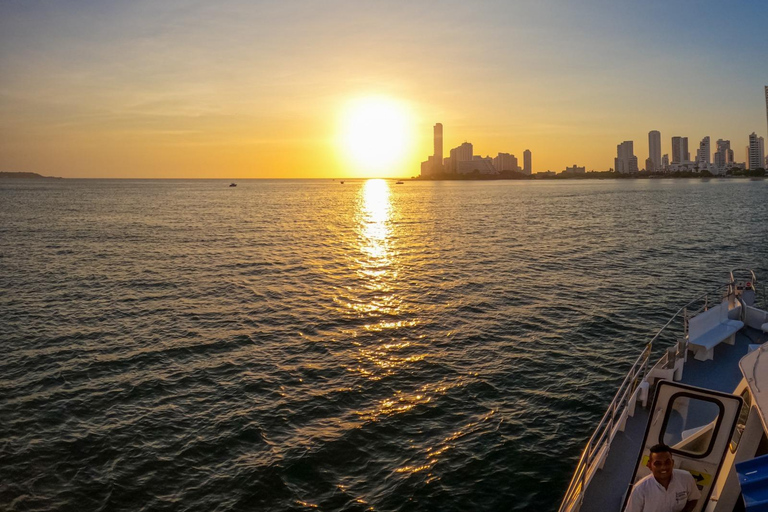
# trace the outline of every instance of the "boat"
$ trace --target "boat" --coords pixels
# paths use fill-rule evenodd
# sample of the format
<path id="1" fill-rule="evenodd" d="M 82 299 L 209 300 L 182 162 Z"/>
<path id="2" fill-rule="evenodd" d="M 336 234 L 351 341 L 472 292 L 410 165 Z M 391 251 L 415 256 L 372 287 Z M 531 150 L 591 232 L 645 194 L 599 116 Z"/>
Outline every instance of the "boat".
<path id="1" fill-rule="evenodd" d="M 340 184 L 344 184 L 344 181 L 340 181 Z"/>
<path id="2" fill-rule="evenodd" d="M 647 344 L 628 372 L 583 450 L 559 508 L 559 512 L 621 512 L 625 510 L 634 487 L 645 477 L 657 479 L 648 466 L 651 446 L 662 444 L 668 446 L 675 469 L 689 471 L 700 495 L 690 512 L 723 512 L 768 510 L 768 342 L 768 317 L 765 286 L 759 287 L 753 270 L 736 268 L 730 272 L 728 282 L 681 307 Z M 671 478 L 684 480 L 688 477 L 678 471 Z"/>
<path id="3" fill-rule="evenodd" d="M 401 181 L 398 181 L 394 184 L 402 184 L 405 182 Z"/>
<path id="4" fill-rule="evenodd" d="M 236 183 L 232 183 L 228 186 L 231 187 L 237 187 L 237 184 Z"/>

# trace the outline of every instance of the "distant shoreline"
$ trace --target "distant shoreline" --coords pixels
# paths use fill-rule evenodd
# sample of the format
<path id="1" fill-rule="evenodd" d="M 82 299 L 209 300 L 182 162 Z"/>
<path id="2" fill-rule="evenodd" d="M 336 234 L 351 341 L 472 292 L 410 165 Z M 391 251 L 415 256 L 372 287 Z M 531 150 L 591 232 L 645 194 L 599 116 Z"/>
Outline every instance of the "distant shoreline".
<path id="1" fill-rule="evenodd" d="M 44 176 L 37 173 L 29 172 L 10 172 L 0 171 L 0 179 L 65 179 L 61 177 Z"/>
<path id="2" fill-rule="evenodd" d="M 16 172 L 0 171 L 0 179 L 15 180 L 21 179 L 40 180 L 61 180 L 66 179 L 83 180 L 170 181 L 231 181 L 235 180 L 296 181 L 308 180 L 327 181 L 325 180 L 355 182 L 373 179 L 413 181 L 486 181 L 507 180 L 530 181 L 555 180 L 604 180 L 608 179 L 623 180 L 650 179 L 707 179 L 711 178 L 724 179 L 761 179 L 766 177 L 760 174 L 716 175 L 709 175 L 700 173 L 686 172 L 659 174 L 640 173 L 626 174 L 611 172 L 590 172 L 583 174 L 562 174 L 546 176 L 542 175 L 526 175 L 519 173 L 510 173 L 491 175 L 465 174 L 466 175 L 446 174 L 429 177 L 416 176 L 406 177 L 356 177 L 334 178 L 323 177 L 315 178 L 199 178 L 148 178 L 144 177 L 136 178 L 116 177 L 94 178 L 68 178 L 43 175 L 31 172 Z"/>
<path id="3" fill-rule="evenodd" d="M 759 169 L 753 174 L 748 171 L 744 174 L 722 175 L 715 175 L 708 173 L 686 172 L 664 173 L 650 173 L 644 172 L 628 174 L 607 171 L 603 172 L 590 172 L 582 174 L 533 175 L 526 175 L 519 173 L 513 173 L 490 175 L 474 174 L 443 174 L 435 176 L 425 177 L 420 176 L 411 178 L 412 180 L 423 181 L 482 181 L 505 180 L 535 181 L 546 180 L 604 180 L 608 179 L 621 180 L 650 179 L 707 179 L 711 178 L 724 179 L 765 178 L 765 170 L 761 174 Z"/>

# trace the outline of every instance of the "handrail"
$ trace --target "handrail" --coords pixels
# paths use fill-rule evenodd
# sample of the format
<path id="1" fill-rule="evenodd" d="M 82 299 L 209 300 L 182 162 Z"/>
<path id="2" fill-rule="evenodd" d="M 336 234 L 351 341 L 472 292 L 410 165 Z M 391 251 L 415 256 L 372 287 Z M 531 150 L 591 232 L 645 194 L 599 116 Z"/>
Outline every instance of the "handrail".
<path id="1" fill-rule="evenodd" d="M 768 307 L 768 296 L 766 283 L 762 283 L 762 287 L 758 285 L 756 275 L 752 269 L 740 268 L 730 270 L 731 283 L 735 285 L 732 291 L 736 291 L 736 287 L 740 284 L 750 282 L 755 293 L 755 299 L 761 299 L 760 303 L 765 307 Z M 748 278 L 740 282 L 734 277 L 734 273 L 743 273 L 748 274 Z"/>
<path id="2" fill-rule="evenodd" d="M 582 500 L 590 473 L 594 472 L 594 466 L 603 448 L 610 445 L 615 427 L 629 402 L 637 387 L 647 376 L 649 362 L 654 344 L 668 327 L 682 314 L 684 330 L 687 337 L 688 307 L 704 299 L 706 308 L 709 304 L 709 296 L 726 289 L 726 297 L 732 294 L 735 290 L 735 282 L 731 281 L 695 298 L 679 309 L 661 328 L 646 345 L 627 373 L 603 416 L 586 444 L 560 506 L 558 512 L 567 512 L 572 510 L 577 500 Z"/>
<path id="3" fill-rule="evenodd" d="M 751 283 L 755 283 L 757 279 L 752 269 L 740 268 L 735 268 L 730 271 L 730 279 L 731 283 L 733 283 L 737 280 L 734 278 L 734 273 L 737 272 L 742 273 L 740 272 L 749 273 L 751 276 Z"/>

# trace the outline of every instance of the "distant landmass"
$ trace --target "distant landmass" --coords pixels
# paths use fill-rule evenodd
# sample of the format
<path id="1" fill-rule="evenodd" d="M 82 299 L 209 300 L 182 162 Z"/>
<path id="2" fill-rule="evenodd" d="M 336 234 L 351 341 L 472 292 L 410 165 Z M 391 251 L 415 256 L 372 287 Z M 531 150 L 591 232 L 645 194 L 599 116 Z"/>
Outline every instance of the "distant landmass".
<path id="1" fill-rule="evenodd" d="M 43 176 L 39 174 L 31 172 L 8 172 L 0 171 L 0 179 L 64 179 L 60 177 L 55 177 Z"/>
<path id="2" fill-rule="evenodd" d="M 766 176 L 766 170 L 761 168 L 753 170 L 733 169 L 727 171 L 725 175 L 714 175 L 706 170 L 700 171 L 680 171 L 664 173 L 651 173 L 644 171 L 629 173 L 621 173 L 613 171 L 593 171 L 577 173 L 567 172 L 556 173 L 552 171 L 541 172 L 529 175 L 513 171 L 505 171 L 494 174 L 482 174 L 478 171 L 464 174 L 452 173 L 444 173 L 427 176 L 412 177 L 413 179 L 431 181 L 454 180 L 522 180 L 601 179 L 670 179 L 681 178 L 685 179 L 696 178 L 762 178 Z"/>

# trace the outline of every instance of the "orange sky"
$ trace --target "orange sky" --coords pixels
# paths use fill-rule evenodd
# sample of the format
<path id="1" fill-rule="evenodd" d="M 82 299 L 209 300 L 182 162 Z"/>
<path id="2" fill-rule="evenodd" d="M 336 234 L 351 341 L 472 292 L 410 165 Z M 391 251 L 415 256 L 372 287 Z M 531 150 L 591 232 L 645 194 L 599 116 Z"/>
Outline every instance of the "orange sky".
<path id="1" fill-rule="evenodd" d="M 444 123 L 445 152 L 465 141 L 473 142 L 476 154 L 533 151 L 534 170 L 561 170 L 572 163 L 601 171 L 613 165 L 616 143 L 632 139 L 641 166 L 647 156 L 647 131 L 661 130 L 663 152 L 668 154 L 671 135 L 688 136 L 692 154 L 703 135 L 730 140 L 740 162 L 750 132 L 766 135 L 764 85 L 768 83 L 768 43 L 760 20 L 768 19 L 768 4 L 754 1 L 730 12 L 727 22 L 717 12 L 689 12 L 686 2 L 614 2 L 590 0 L 580 7 L 564 1 L 463 3 L 452 1 L 439 4 L 386 1 L 365 3 L 335 0 L 324 3 L 227 1 L 213 4 L 174 1 L 142 2 L 2 3 L 0 13 L 0 170 L 36 172 L 64 177 L 273 178 L 379 176 L 414 176 L 432 149 L 432 124 Z M 371 95 L 393 99 L 406 109 L 413 144 L 391 168 L 371 170 L 351 161 L 339 138 L 346 104 Z M 739 38 L 711 38 L 712 30 L 738 30 Z"/>

